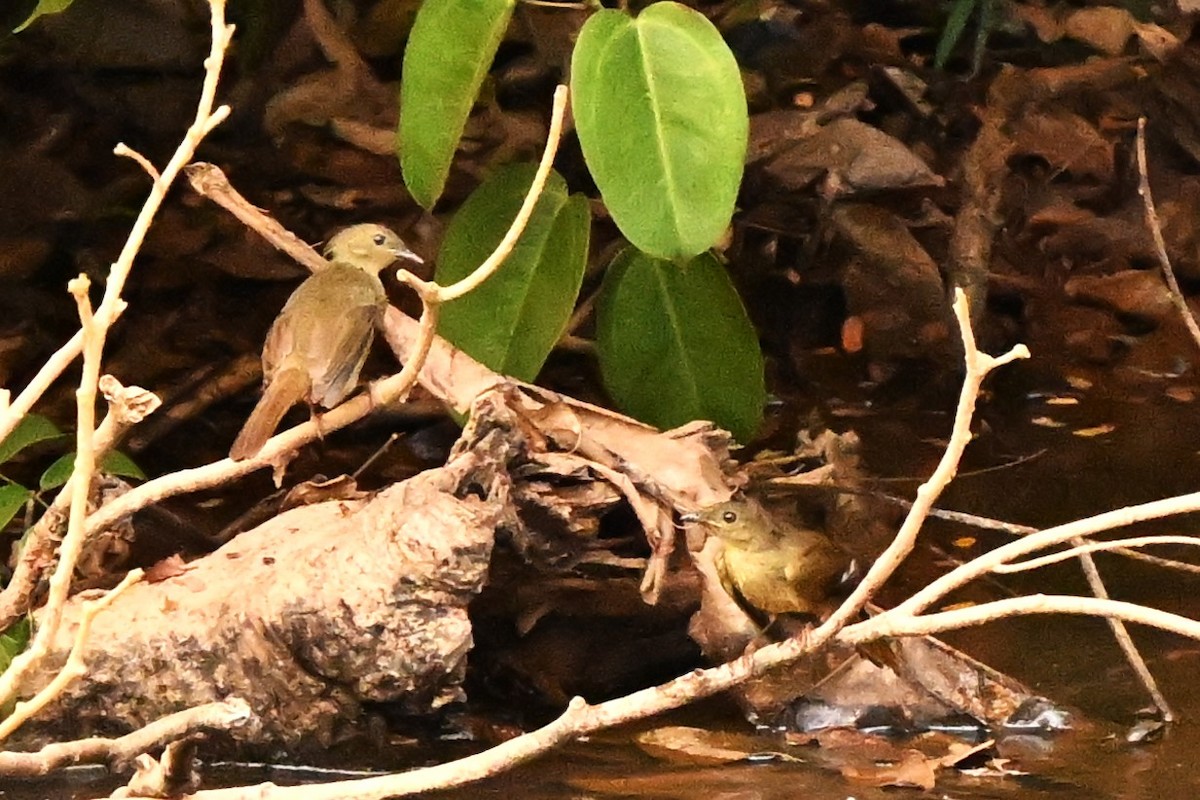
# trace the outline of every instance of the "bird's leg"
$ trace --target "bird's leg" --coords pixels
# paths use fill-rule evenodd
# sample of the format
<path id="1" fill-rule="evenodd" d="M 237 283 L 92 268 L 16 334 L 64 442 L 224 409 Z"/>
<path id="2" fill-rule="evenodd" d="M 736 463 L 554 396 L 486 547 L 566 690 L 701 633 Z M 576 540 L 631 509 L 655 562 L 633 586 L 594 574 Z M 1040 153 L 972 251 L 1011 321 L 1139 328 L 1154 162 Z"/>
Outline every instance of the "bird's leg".
<path id="1" fill-rule="evenodd" d="M 374 412 L 377 408 L 386 404 L 386 399 L 383 394 L 378 385 L 379 381 L 368 382 L 366 394 L 370 402 L 370 412 Z"/>
<path id="2" fill-rule="evenodd" d="M 773 616 L 768 624 L 763 630 L 763 635 L 770 641 L 778 642 L 804 635 L 811 630 L 817 620 L 814 615 L 797 613 L 784 613 Z"/>
<path id="3" fill-rule="evenodd" d="M 318 408 L 318 406 L 310 401 L 307 402 L 310 414 L 310 418 L 316 427 L 318 437 L 323 443 L 324 437 L 324 431 L 321 419 L 322 416 Z"/>

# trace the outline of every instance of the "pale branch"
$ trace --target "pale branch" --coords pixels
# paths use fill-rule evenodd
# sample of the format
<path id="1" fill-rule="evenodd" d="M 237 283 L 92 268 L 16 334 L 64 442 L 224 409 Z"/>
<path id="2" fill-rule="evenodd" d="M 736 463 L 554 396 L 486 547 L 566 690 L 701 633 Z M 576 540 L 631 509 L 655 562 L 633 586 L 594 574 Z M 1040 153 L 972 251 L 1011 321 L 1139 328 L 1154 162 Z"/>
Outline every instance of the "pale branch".
<path id="1" fill-rule="evenodd" d="M 1154 202 L 1149 181 L 1145 141 L 1146 117 L 1140 117 L 1138 121 L 1136 140 L 1136 154 L 1139 176 L 1138 193 L 1143 198 L 1144 213 L 1147 226 L 1154 242 L 1155 250 L 1172 302 L 1186 326 L 1195 343 L 1200 347 L 1200 327 L 1193 314 L 1179 285 L 1167 251 L 1159 219 Z"/>
<path id="2" fill-rule="evenodd" d="M 416 383 L 435 336 L 441 304 L 461 296 L 479 285 L 497 270 L 514 248 L 530 218 L 547 180 L 561 137 L 567 102 L 567 87 L 559 86 L 556 91 L 549 136 L 537 172 L 520 209 L 503 239 L 490 256 L 466 278 L 449 287 L 421 280 L 402 268 L 396 277 L 416 292 L 422 303 L 417 346 L 399 373 L 371 385 L 368 394 L 353 398 L 321 416 L 319 425 L 313 419 L 273 436 L 255 456 L 235 463 L 256 469 L 279 462 L 283 457 L 325 433 L 342 428 L 365 416 L 376 407 L 397 402 L 406 397 Z M 188 172 L 194 189 L 228 210 L 249 227 L 311 268 L 320 266 L 324 261 L 274 220 L 248 202 L 229 183 L 220 170 L 211 165 L 193 165 Z M 385 313 L 385 325 L 400 312 L 389 306 Z"/>
<path id="3" fill-rule="evenodd" d="M 103 299 L 96 311 L 97 320 L 105 332 L 113 324 L 123 309 L 121 294 L 133 264 L 151 224 L 180 170 L 190 161 L 203 138 L 230 113 L 227 105 L 214 109 L 216 92 L 225 54 L 232 37 L 233 27 L 224 23 L 225 0 L 210 0 L 212 31 L 210 51 L 204 62 L 205 75 L 195 117 L 179 146 L 166 166 L 153 182 L 150 192 L 137 217 L 124 246 L 110 270 Z M 83 334 L 80 330 L 51 357 L 35 376 L 0 415 L 0 441 L 7 437 L 51 385 L 83 351 Z M 118 155 L 130 154 L 133 150 L 120 143 L 115 150 Z M 143 157 L 138 163 L 148 163 Z"/>
<path id="4" fill-rule="evenodd" d="M 93 619 L 127 589 L 142 579 L 144 571 L 136 569 L 128 573 L 120 583 L 97 599 L 85 601 L 82 605 L 73 643 L 66 662 L 51 681 L 31 699 L 17 702 L 11 714 L 0 722 L 0 741 L 5 740 L 23 724 L 34 716 L 62 693 L 70 683 L 86 674 L 87 668 L 83 658 L 83 652 L 90 632 Z M 10 666 L 9 672 L 15 672 Z"/>
<path id="5" fill-rule="evenodd" d="M 558 85 L 554 95 L 552 117 L 546 145 L 531 187 L 511 226 L 494 253 L 469 275 L 451 286 L 438 288 L 437 302 L 445 303 L 463 296 L 478 287 L 499 268 L 518 240 L 533 212 L 550 173 L 561 136 L 564 122 L 568 91 L 566 85 Z"/>
<path id="6" fill-rule="evenodd" d="M 0 596 L 0 629 L 6 629 L 29 610 L 41 571 L 41 565 L 50 560 L 55 538 L 63 527 L 74 491 L 76 479 L 73 475 L 60 490 L 51 504 L 30 530 L 13 573 Z M 100 377 L 99 387 L 109 403 L 108 412 L 92 438 L 92 451 L 98 459 L 111 451 L 123 433 L 157 408 L 158 398 L 140 387 L 124 387 L 111 375 Z M 88 537 L 97 529 L 88 527 Z"/>
<path id="7" fill-rule="evenodd" d="M 1010 562 L 1042 549 L 1059 545 L 1078 537 L 1083 537 L 1136 523 L 1200 510 L 1200 491 L 1114 510 L 1043 530 L 1005 544 L 985 553 L 939 577 L 888 612 L 915 615 L 944 597 L 950 592 L 994 570 L 996 566 Z"/>
<path id="8" fill-rule="evenodd" d="M 85 275 L 73 280 L 69 287 L 76 300 L 81 322 L 78 353 L 83 353 L 83 369 L 77 394 L 77 438 L 67 533 L 60 547 L 59 560 L 50 580 L 49 596 L 30 647 L 14 659 L 0 679 L 0 703 L 10 701 L 18 681 L 45 656 L 58 628 L 78 556 L 86 538 L 87 503 L 96 456 L 93 446 L 95 431 L 95 398 L 100 376 L 102 354 L 108 331 L 126 306 L 121 293 L 146 234 L 178 172 L 189 161 L 203 137 L 215 123 L 229 114 L 227 107 L 213 111 L 221 66 L 233 29 L 224 23 L 224 0 L 210 0 L 212 35 L 210 55 L 205 62 L 205 77 L 195 119 L 167 166 L 156 178 L 118 258 L 111 268 L 103 298 L 94 313 L 88 296 L 88 282 Z M 7 436 L 36 400 L 27 387 L 0 420 L 0 440 Z M 7 726 L 3 730 L 10 733 L 14 726 Z M 117 152 L 128 151 L 122 145 Z"/>
<path id="9" fill-rule="evenodd" d="M 1066 595 L 1049 595 L 1040 594 L 997 600 L 975 605 L 922 614 L 909 614 L 898 607 L 846 628 L 839 639 L 852 643 L 864 642 L 883 637 L 928 635 L 956 629 L 975 626 L 1003 619 L 1035 614 L 1057 614 L 1090 616 L 1140 624 L 1200 641 L 1200 622 L 1180 615 L 1125 601 Z"/>
<path id="10" fill-rule="evenodd" d="M 1172 722 L 1175 716 L 1173 711 L 1159 687 L 1145 660 L 1138 649 L 1122 620 L 1110 616 L 1106 621 L 1120 649 L 1157 709 L 1163 721 Z M 1097 599 L 1109 600 L 1109 594 L 1093 557 L 1090 553 L 1081 553 L 1078 557 L 1090 590 Z M 1070 540 L 1073 547 L 1085 546 L 1085 540 L 1078 538 Z"/>
<path id="11" fill-rule="evenodd" d="M 971 438 L 970 425 L 982 383 L 991 370 L 1018 358 L 1027 358 L 1030 351 L 1021 344 L 999 357 L 993 357 L 978 350 L 970 322 L 970 311 L 964 290 L 956 288 L 953 309 L 959 325 L 967 371 L 960 394 L 950 438 L 942 457 L 930 478 L 918 488 L 916 497 L 895 537 L 847 599 L 812 635 L 817 642 L 824 642 L 860 613 L 862 608 L 890 577 L 914 547 L 918 533 L 940 494 L 954 477 L 964 451 Z"/>
<path id="12" fill-rule="evenodd" d="M 58 562 L 50 578 L 48 598 L 29 647 L 15 658 L 0 678 L 0 706 L 11 702 L 21 680 L 45 658 L 58 631 L 77 562 L 85 541 L 84 525 L 96 456 L 93 446 L 95 427 L 95 404 L 104 340 L 104 325 L 95 317 L 88 295 L 90 282 L 84 274 L 69 282 L 69 288 L 76 300 L 83 334 L 83 368 L 77 395 L 76 445 L 66 534 L 59 548 Z M 55 680 L 31 701 L 17 704 L 15 711 L 0 724 L 0 742 L 5 739 L 71 681 L 82 675 L 83 666 L 70 658 Z M 89 626 L 81 624 L 80 630 L 86 632 Z"/>
<path id="13" fill-rule="evenodd" d="M 1081 554 L 1099 552 L 1110 552 L 1124 548 L 1139 548 L 1154 545 L 1173 544 L 1191 546 L 1200 546 L 1200 537 L 1179 535 L 1149 535 L 1102 541 L 1086 541 L 1065 550 L 1042 556 L 996 566 L 992 571 L 997 574 L 1007 574 L 1032 570 L 1073 558 Z"/>
<path id="14" fill-rule="evenodd" d="M 102 764 L 118 768 L 133 761 L 137 756 L 194 733 L 209 730 L 229 730 L 248 721 L 252 715 L 249 705 L 237 698 L 230 698 L 223 702 L 211 703 L 183 710 L 159 719 L 133 732 L 115 739 L 96 737 L 73 741 L 53 743 L 35 752 L 0 752 L 0 775 L 10 778 L 46 776 L 59 769 L 82 764 Z"/>
<path id="15" fill-rule="evenodd" d="M 1117 548 L 1112 551 L 1126 558 L 1139 561 L 1166 569 L 1192 574 L 1200 574 L 1200 565 L 1161 557 L 1139 552 L 1131 549 Z"/>

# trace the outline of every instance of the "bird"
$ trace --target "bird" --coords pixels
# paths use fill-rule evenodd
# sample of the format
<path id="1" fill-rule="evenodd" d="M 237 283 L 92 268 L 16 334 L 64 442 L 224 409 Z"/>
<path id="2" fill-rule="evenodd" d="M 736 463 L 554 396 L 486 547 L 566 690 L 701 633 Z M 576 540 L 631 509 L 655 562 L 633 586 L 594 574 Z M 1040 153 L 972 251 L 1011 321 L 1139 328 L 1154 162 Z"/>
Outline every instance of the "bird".
<path id="1" fill-rule="evenodd" d="M 831 614 L 861 578 L 858 563 L 821 531 L 795 526 L 772 515 L 756 501 L 747 497 L 739 497 L 681 516 L 684 523 L 700 523 L 721 541 L 721 546 L 714 559 L 717 574 L 723 589 L 768 640 L 782 640 Z M 857 645 L 855 651 L 878 667 L 899 671 L 902 667 L 901 658 L 888 640 L 876 640 Z"/>
<path id="2" fill-rule="evenodd" d="M 779 618 L 785 615 L 810 621 L 821 619 L 834 609 L 858 576 L 857 563 L 822 532 L 792 525 L 771 515 L 754 499 L 739 497 L 682 517 L 685 522 L 699 523 L 720 540 L 721 546 L 715 557 L 716 571 L 723 589 L 760 629 L 767 630 Z"/>
<path id="3" fill-rule="evenodd" d="M 299 401 L 329 409 L 341 402 L 357 385 L 358 377 L 387 304 L 386 295 L 377 273 L 399 258 L 422 263 L 397 234 L 380 224 L 360 224 L 343 229 L 330 239 L 323 251 L 329 263 L 310 276 L 293 292 L 269 330 L 262 353 L 264 392 L 229 450 L 230 459 L 237 461 L 255 456 L 272 435 L 285 413 Z"/>

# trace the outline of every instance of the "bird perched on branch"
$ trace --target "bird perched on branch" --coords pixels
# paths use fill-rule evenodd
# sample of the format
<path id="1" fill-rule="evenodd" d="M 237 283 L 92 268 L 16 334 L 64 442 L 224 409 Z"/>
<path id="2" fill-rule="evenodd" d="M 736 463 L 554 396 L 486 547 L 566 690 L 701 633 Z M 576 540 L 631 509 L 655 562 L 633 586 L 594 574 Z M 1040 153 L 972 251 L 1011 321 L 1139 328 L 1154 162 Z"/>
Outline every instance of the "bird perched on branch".
<path id="1" fill-rule="evenodd" d="M 303 400 L 311 407 L 333 408 L 354 389 L 387 301 L 378 273 L 398 258 L 421 262 L 396 233 L 381 225 L 365 224 L 343 229 L 330 240 L 323 251 L 330 263 L 309 277 L 294 291 L 271 327 L 263 349 L 264 392 L 229 451 L 231 460 L 242 460 L 256 455 L 273 433 L 287 410 Z"/>
<path id="2" fill-rule="evenodd" d="M 797 527 L 770 516 L 762 506 L 750 499 L 735 499 L 683 516 L 684 521 L 699 523 L 720 540 L 722 545 L 715 558 L 717 574 L 725 591 L 758 626 L 765 630 L 782 614 L 819 620 L 833 610 L 857 577 L 856 563 L 820 531 Z"/>

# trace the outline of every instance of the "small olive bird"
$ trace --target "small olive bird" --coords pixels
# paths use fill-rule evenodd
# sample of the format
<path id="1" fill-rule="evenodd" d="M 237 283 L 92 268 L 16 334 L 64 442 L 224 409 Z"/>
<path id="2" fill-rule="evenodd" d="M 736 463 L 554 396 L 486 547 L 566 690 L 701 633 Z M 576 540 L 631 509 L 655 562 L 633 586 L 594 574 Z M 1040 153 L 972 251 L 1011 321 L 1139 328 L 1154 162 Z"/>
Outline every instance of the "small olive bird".
<path id="1" fill-rule="evenodd" d="M 311 407 L 333 408 L 354 389 L 387 302 L 378 273 L 398 258 L 421 262 L 397 234 L 378 224 L 361 224 L 339 231 L 323 249 L 329 264 L 314 273 L 294 291 L 270 329 L 262 353 L 264 392 L 233 444 L 229 455 L 232 460 L 242 460 L 256 455 L 275 431 L 286 411 L 303 400 Z"/>
<path id="2" fill-rule="evenodd" d="M 819 620 L 832 611 L 857 578 L 857 569 L 854 561 L 821 532 L 794 526 L 771 516 L 761 505 L 751 499 L 734 499 L 682 517 L 684 521 L 699 523 L 720 540 L 722 545 L 715 558 L 717 574 L 725 591 L 764 632 L 782 615 Z"/>

